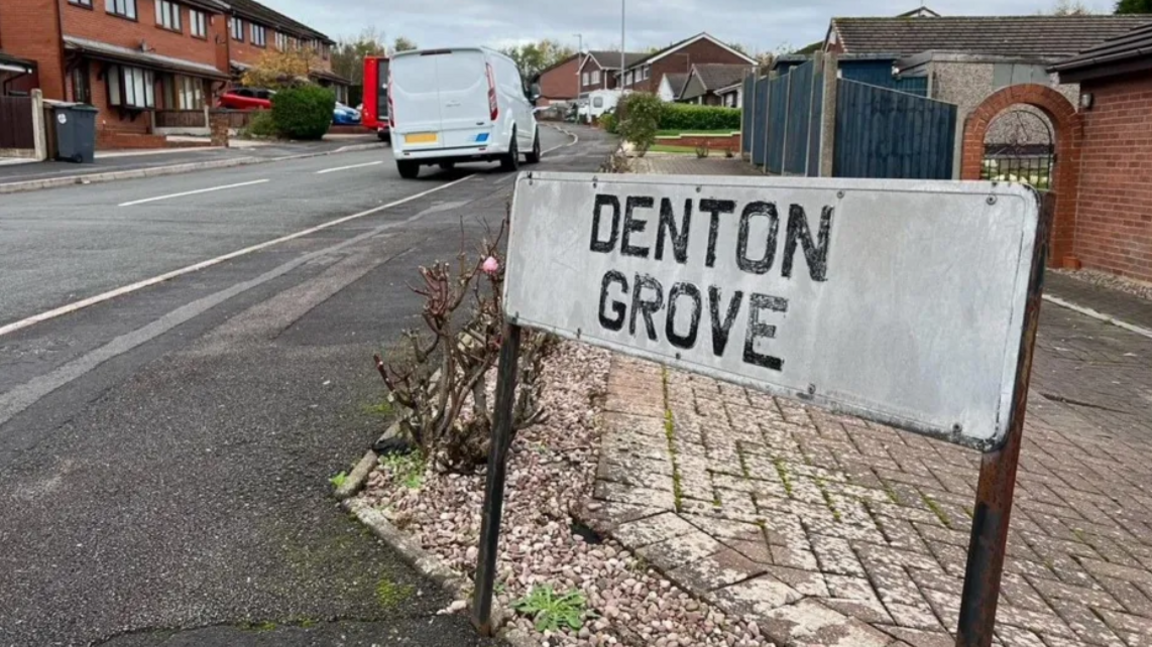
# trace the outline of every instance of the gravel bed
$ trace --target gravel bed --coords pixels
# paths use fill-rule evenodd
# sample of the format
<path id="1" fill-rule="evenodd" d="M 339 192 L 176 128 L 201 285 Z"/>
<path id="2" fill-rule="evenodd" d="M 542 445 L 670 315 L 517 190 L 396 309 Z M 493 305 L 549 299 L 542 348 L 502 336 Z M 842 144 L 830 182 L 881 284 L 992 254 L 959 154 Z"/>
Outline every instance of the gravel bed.
<path id="1" fill-rule="evenodd" d="M 1097 270 L 1084 268 L 1080 270 L 1054 269 L 1048 270 L 1094 285 L 1120 291 L 1152 301 L 1152 283 L 1137 280 Z"/>
<path id="2" fill-rule="evenodd" d="M 606 390 L 610 353 L 580 344 L 565 341 L 547 361 L 543 374 L 543 400 L 550 411 L 549 421 L 521 432 L 514 442 L 510 457 L 498 569 L 497 596 L 507 609 L 538 585 L 552 585 L 558 593 L 581 590 L 595 616 L 586 620 L 582 628 L 556 634 L 536 632 L 530 619 L 518 615 L 511 621 L 543 645 L 625 645 L 667 647 L 697 645 L 740 647 L 772 644 L 761 637 L 758 625 L 727 616 L 683 592 L 613 541 L 589 543 L 573 532 L 569 512 L 591 497 L 599 451 L 598 404 Z M 484 486 L 484 475 L 437 474 L 426 471 L 420 489 L 408 488 L 384 467 L 373 471 L 361 496 L 422 545 L 470 580 L 474 577 Z"/>

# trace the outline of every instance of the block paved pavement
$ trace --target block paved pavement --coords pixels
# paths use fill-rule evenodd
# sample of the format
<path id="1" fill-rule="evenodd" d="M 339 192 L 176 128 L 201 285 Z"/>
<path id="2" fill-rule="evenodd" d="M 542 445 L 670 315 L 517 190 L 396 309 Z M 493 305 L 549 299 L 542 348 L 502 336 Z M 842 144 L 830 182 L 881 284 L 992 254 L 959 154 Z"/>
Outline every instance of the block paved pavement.
<path id="1" fill-rule="evenodd" d="M 617 355 L 610 380 L 594 516 L 620 541 L 679 584 L 731 614 L 755 616 L 768 635 L 781 644 L 810 645 L 951 647 L 956 626 L 979 462 L 977 452 L 861 420 L 837 415 L 719 381 Z M 1152 340 L 1050 303 L 1044 303 L 996 631 L 997 644 L 1016 647 L 1152 646 Z M 736 161 L 651 157 L 632 167 L 641 172 L 744 172 Z M 1122 306 L 1131 296 L 1106 291 L 1082 298 Z"/>

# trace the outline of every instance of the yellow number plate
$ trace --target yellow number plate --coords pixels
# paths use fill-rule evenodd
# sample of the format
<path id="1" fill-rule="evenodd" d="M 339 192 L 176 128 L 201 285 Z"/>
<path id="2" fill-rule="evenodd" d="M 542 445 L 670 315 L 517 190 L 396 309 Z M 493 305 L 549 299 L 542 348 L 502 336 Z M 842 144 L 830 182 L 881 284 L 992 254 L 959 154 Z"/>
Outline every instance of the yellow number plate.
<path id="1" fill-rule="evenodd" d="M 412 144 L 437 143 L 437 133 L 415 133 L 406 135 L 404 140 L 406 144 Z"/>

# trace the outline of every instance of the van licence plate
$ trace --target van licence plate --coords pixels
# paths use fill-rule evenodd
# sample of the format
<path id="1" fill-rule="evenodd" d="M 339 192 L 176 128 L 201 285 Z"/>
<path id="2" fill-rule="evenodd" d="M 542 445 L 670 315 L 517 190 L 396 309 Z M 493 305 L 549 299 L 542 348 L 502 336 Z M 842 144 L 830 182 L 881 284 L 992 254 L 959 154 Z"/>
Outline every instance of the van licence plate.
<path id="1" fill-rule="evenodd" d="M 414 133 L 412 134 L 406 134 L 404 140 L 406 144 L 412 144 L 437 143 L 437 133 Z"/>

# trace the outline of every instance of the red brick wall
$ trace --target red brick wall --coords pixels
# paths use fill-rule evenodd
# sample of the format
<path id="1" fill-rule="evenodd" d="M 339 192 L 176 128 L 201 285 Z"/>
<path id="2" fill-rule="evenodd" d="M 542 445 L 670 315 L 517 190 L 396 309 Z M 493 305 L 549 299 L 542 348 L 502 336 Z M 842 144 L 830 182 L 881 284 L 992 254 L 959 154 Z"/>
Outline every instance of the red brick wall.
<path id="1" fill-rule="evenodd" d="M 1080 184 L 1075 233 L 1075 253 L 1085 265 L 1146 280 L 1152 280 L 1152 72 L 1081 83 L 1081 92 L 1094 94 L 1093 108 L 1083 112 L 1083 142 L 1081 150 Z"/>
<path id="2" fill-rule="evenodd" d="M 574 56 L 566 62 L 549 70 L 541 75 L 539 82 L 542 99 L 546 99 L 550 102 L 556 100 L 575 99 L 579 91 L 579 79 L 577 72 L 580 62 L 579 56 Z"/>
<path id="3" fill-rule="evenodd" d="M 93 9 L 86 9 L 60 0 L 63 14 L 64 34 L 108 43 L 123 47 L 138 48 L 142 40 L 157 54 L 214 66 L 216 65 L 216 46 L 210 35 L 208 39 L 193 38 L 190 34 L 188 8 L 180 5 L 182 30 L 179 34 L 156 25 L 155 4 L 152 0 L 137 0 L 137 20 L 133 21 L 108 14 L 103 0 L 93 0 Z M 224 18 L 218 15 L 208 17 L 218 22 Z"/>
<path id="4" fill-rule="evenodd" d="M 64 99 L 64 92 L 59 33 L 55 3 L 57 0 L 23 0 L 16 2 L 1 0 L 4 4 L 0 11 L 0 37 L 5 53 L 37 62 L 40 87 L 46 99 Z M 66 4 L 66 0 L 58 0 L 62 4 Z"/>
<path id="5" fill-rule="evenodd" d="M 259 63 L 261 58 L 267 51 L 275 50 L 275 29 L 265 26 L 266 34 L 266 47 L 255 46 L 251 42 L 251 22 L 243 18 L 243 42 L 231 38 L 231 33 L 227 26 L 228 18 L 221 18 L 225 25 L 225 30 L 229 36 L 230 58 L 235 61 L 250 65 L 255 65 Z"/>

